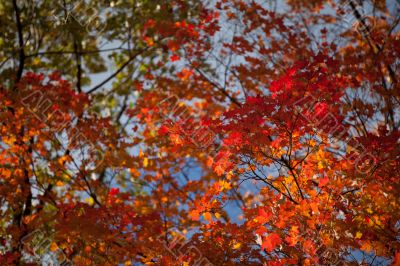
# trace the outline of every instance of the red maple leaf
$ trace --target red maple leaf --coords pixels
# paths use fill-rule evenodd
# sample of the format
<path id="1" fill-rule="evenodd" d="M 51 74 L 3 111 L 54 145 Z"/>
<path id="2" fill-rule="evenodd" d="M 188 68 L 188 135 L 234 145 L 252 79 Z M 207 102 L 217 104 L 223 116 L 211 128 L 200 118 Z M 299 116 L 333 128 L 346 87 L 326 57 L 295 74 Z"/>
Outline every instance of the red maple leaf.
<path id="1" fill-rule="evenodd" d="M 268 252 L 272 252 L 276 247 L 282 243 L 282 241 L 279 235 L 275 233 L 272 233 L 265 237 L 262 244 L 262 248 L 266 250 Z"/>

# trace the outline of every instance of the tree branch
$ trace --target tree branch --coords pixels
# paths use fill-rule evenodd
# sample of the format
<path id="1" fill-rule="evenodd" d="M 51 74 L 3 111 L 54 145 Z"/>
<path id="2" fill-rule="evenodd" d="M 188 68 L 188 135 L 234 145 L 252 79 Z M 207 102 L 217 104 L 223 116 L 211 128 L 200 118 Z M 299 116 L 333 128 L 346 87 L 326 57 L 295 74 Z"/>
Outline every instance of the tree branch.
<path id="1" fill-rule="evenodd" d="M 24 48 L 23 31 L 23 27 L 21 21 L 19 8 L 17 4 L 17 0 L 13 0 L 13 5 L 16 19 L 17 29 L 19 48 L 19 64 L 16 76 L 16 79 L 17 83 L 21 79 L 23 72 L 25 61 L 26 56 L 25 55 Z"/>
<path id="2" fill-rule="evenodd" d="M 103 81 L 94 87 L 85 93 L 90 94 L 94 92 L 100 88 L 107 83 L 116 76 L 127 66 L 135 59 L 144 52 L 148 50 L 148 48 L 146 48 L 138 51 L 131 56 L 129 58 L 124 64 L 111 75 Z"/>

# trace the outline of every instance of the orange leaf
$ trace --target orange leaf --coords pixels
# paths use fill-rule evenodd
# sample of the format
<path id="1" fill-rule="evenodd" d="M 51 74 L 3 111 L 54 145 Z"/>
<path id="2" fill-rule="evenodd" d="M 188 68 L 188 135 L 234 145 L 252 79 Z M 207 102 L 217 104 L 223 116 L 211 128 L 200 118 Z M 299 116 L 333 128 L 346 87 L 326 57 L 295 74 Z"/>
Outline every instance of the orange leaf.
<path id="1" fill-rule="evenodd" d="M 197 210 L 191 210 L 193 211 L 189 211 L 191 212 L 189 213 L 193 221 L 198 221 L 199 219 L 199 211 Z"/>
<path id="2" fill-rule="evenodd" d="M 207 221 L 211 221 L 212 217 L 210 212 L 205 212 L 204 214 L 203 212 L 204 219 Z"/>
<path id="3" fill-rule="evenodd" d="M 54 252 L 55 251 L 58 249 L 58 245 L 54 242 L 53 241 L 50 247 L 50 250 Z"/>

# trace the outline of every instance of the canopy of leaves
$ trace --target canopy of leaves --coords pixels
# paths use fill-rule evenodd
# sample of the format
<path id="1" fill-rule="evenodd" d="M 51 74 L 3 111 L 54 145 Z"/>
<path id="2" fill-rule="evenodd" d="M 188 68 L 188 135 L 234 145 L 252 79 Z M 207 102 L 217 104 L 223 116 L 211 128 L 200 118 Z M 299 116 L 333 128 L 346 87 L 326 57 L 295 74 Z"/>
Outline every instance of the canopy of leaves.
<path id="1" fill-rule="evenodd" d="M 398 1 L 317 0 L 277 1 L 118 0 L 113 1 L 55 0 L 11 0 L 0 2 L 0 225 L 0 265 L 40 265 L 52 262 L 82 265 L 400 265 L 400 181 L 400 86 L 398 81 L 400 46 L 400 5 Z"/>

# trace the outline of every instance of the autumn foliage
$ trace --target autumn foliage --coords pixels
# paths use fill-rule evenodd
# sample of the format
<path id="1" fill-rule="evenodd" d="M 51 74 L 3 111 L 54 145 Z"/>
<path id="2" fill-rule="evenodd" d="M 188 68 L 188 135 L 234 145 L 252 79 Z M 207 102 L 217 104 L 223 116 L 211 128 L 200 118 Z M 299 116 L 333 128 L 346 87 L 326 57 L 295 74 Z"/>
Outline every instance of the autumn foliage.
<path id="1" fill-rule="evenodd" d="M 398 82 L 400 46 L 399 22 L 400 6 L 397 1 L 265 1 L 131 1 L 73 1 L 69 4 L 15 0 L 0 4 L 0 28 L 7 36 L 0 38 L 0 134 L 0 265 L 40 265 L 51 262 L 77 265 L 400 265 L 400 175 L 400 86 Z"/>

